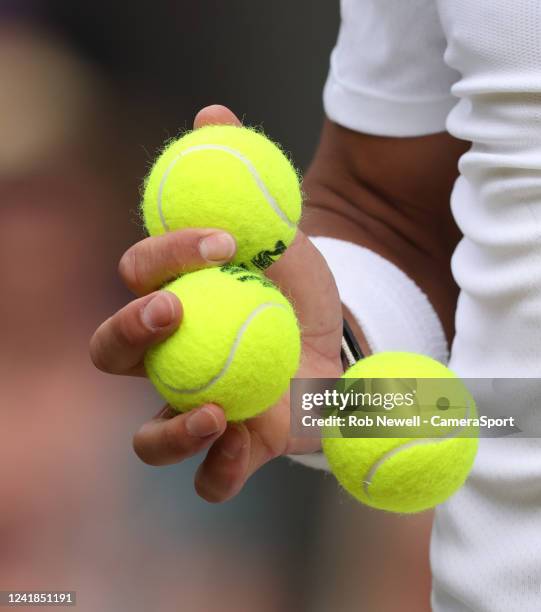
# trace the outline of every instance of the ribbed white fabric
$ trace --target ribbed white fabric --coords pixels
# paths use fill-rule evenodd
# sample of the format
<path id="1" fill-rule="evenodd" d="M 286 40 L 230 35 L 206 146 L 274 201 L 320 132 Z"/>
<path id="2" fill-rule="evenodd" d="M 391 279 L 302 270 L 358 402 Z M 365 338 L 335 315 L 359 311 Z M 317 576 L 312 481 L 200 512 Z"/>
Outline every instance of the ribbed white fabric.
<path id="1" fill-rule="evenodd" d="M 472 142 L 472 148 L 460 159 L 460 175 L 452 195 L 452 212 L 464 235 L 451 264 L 461 289 L 450 365 L 461 377 L 541 377 L 541 4 L 535 0 L 342 0 L 342 25 L 324 97 L 327 115 L 342 125 L 365 132 L 394 136 L 419 135 L 445 129 L 444 114 L 453 93 L 458 99 L 446 122 L 450 133 Z M 435 612 L 539 612 L 541 606 L 541 440 L 535 439 L 481 440 L 480 450 L 470 480 L 451 500 L 437 509 L 431 549 L 433 576 L 433 605 Z"/>

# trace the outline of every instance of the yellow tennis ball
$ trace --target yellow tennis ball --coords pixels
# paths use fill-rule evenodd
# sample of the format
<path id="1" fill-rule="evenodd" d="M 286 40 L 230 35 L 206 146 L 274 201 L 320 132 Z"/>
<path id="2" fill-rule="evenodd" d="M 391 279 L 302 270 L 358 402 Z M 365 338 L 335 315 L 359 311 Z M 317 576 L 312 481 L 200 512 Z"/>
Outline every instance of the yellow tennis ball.
<path id="1" fill-rule="evenodd" d="M 282 254 L 293 240 L 301 213 L 302 200 L 298 174 L 280 148 L 255 129 L 225 125 L 213 125 L 194 130 L 167 145 L 153 167 L 145 182 L 142 209 L 145 225 L 150 235 L 158 235 L 171 230 L 186 228 L 219 228 L 230 232 L 237 240 L 237 252 L 233 262 L 251 269 L 265 269 Z"/>
<path id="2" fill-rule="evenodd" d="M 410 414 L 419 414 L 420 419 L 430 424 L 423 427 L 432 437 L 419 438 L 343 437 L 359 430 L 348 431 L 347 427 L 327 429 L 326 435 L 334 436 L 322 439 L 323 449 L 333 473 L 344 488 L 361 502 L 372 507 L 398 513 L 413 513 L 431 508 L 443 502 L 462 486 L 471 470 L 478 447 L 477 428 L 469 423 L 465 427 L 470 437 L 459 437 L 467 432 L 462 426 L 442 428 L 430 425 L 432 416 L 464 419 L 477 417 L 474 400 L 458 377 L 442 364 L 428 357 L 412 353 L 390 352 L 375 354 L 359 361 L 344 374 L 344 378 L 369 379 L 360 381 L 362 390 L 366 392 L 368 383 L 375 383 L 375 391 L 389 390 L 413 391 L 414 398 Z M 392 411 L 379 410 L 389 416 L 393 416 Z M 431 383 L 423 379 L 438 379 Z M 395 379 L 386 383 L 383 378 Z"/>
<path id="3" fill-rule="evenodd" d="M 164 288 L 177 295 L 183 305 L 183 318 L 178 330 L 171 336 L 148 351 L 145 358 L 145 365 L 148 376 L 159 392 L 171 406 L 183 412 L 209 402 L 216 403 L 224 409 L 228 420 L 237 421 L 253 417 L 273 405 L 286 392 L 299 364 L 300 348 L 300 332 L 294 311 L 290 303 L 267 278 L 239 267 L 229 265 L 185 274 Z"/>

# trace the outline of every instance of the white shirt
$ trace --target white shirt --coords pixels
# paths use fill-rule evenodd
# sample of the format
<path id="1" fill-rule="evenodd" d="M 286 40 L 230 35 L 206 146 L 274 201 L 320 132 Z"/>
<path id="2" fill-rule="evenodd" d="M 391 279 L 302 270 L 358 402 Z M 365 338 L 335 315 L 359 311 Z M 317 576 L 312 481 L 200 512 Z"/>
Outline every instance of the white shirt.
<path id="1" fill-rule="evenodd" d="M 537 0 L 342 0 L 342 24 L 323 98 L 328 116 L 341 125 L 361 132 L 393 136 L 421 135 L 446 130 L 473 145 L 459 162 L 460 173 L 451 198 L 452 211 L 464 237 L 453 255 L 452 270 L 461 290 L 456 316 L 456 336 L 452 347 L 450 367 L 463 377 L 541 377 L 541 3 Z M 541 610 L 541 439 L 483 439 L 472 474 L 465 487 L 437 510 L 431 548 L 433 579 L 432 606 L 438 612 L 532 612 Z"/>

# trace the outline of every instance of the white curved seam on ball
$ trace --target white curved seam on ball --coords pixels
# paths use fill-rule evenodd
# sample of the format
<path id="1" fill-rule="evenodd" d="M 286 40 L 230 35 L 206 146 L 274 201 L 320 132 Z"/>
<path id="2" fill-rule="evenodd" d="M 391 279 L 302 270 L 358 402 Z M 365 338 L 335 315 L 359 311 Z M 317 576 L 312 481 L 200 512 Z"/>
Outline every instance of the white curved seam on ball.
<path id="1" fill-rule="evenodd" d="M 275 307 L 286 309 L 286 305 L 270 302 L 262 303 L 252 311 L 242 325 L 237 333 L 226 361 L 221 370 L 207 382 L 198 387 L 187 389 L 183 389 L 175 387 L 164 382 L 155 371 L 154 374 L 161 384 L 170 391 L 179 394 L 192 394 L 201 392 L 208 389 L 226 374 L 234 358 L 239 345 L 246 330 L 255 317 L 268 308 Z"/>
<path id="2" fill-rule="evenodd" d="M 191 153 L 204 150 L 218 150 L 232 155 L 244 164 L 268 203 L 277 215 L 291 228 L 296 228 L 295 223 L 290 220 L 269 191 L 250 160 L 234 149 L 223 145 L 204 144 L 190 147 L 181 152 L 174 158 L 165 171 L 160 183 L 158 194 L 158 212 L 163 227 L 165 231 L 171 231 L 164 216 L 162 203 L 163 191 L 168 177 L 174 167 L 181 158 Z"/>
<path id="3" fill-rule="evenodd" d="M 366 496 L 370 499 L 370 495 L 368 491 L 372 480 L 376 472 L 383 463 L 395 455 L 404 450 L 415 446 L 419 444 L 426 444 L 439 443 L 457 437 L 459 433 L 465 426 L 462 426 L 457 428 L 454 432 L 440 438 L 425 438 L 415 439 L 398 446 L 392 449 L 380 457 L 371 467 L 366 475 L 366 478 L 362 481 L 363 485 L 363 490 Z M 464 418 L 468 418 L 471 413 L 471 407 L 468 399 L 466 399 L 467 407 L 467 412 Z"/>

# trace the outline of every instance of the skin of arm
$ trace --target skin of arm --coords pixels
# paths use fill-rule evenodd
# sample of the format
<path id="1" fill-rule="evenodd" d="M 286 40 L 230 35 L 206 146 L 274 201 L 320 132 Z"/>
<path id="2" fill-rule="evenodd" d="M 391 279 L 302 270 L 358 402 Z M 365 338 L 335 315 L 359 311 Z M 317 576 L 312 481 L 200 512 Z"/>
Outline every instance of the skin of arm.
<path id="1" fill-rule="evenodd" d="M 456 139 L 446 133 L 410 138 L 391 138 L 363 134 L 345 128 L 327 119 L 324 124 L 318 149 L 303 182 L 303 188 L 308 197 L 302 228 L 307 234 L 334 237 L 364 246 L 381 255 L 402 269 L 427 295 L 441 320 L 449 343 L 454 335 L 454 318 L 458 289 L 451 275 L 450 258 L 460 236 L 449 207 L 450 194 L 458 172 L 458 160 L 470 144 Z M 359 341 L 364 353 L 370 352 L 362 331 L 344 306 L 344 313 Z"/>

